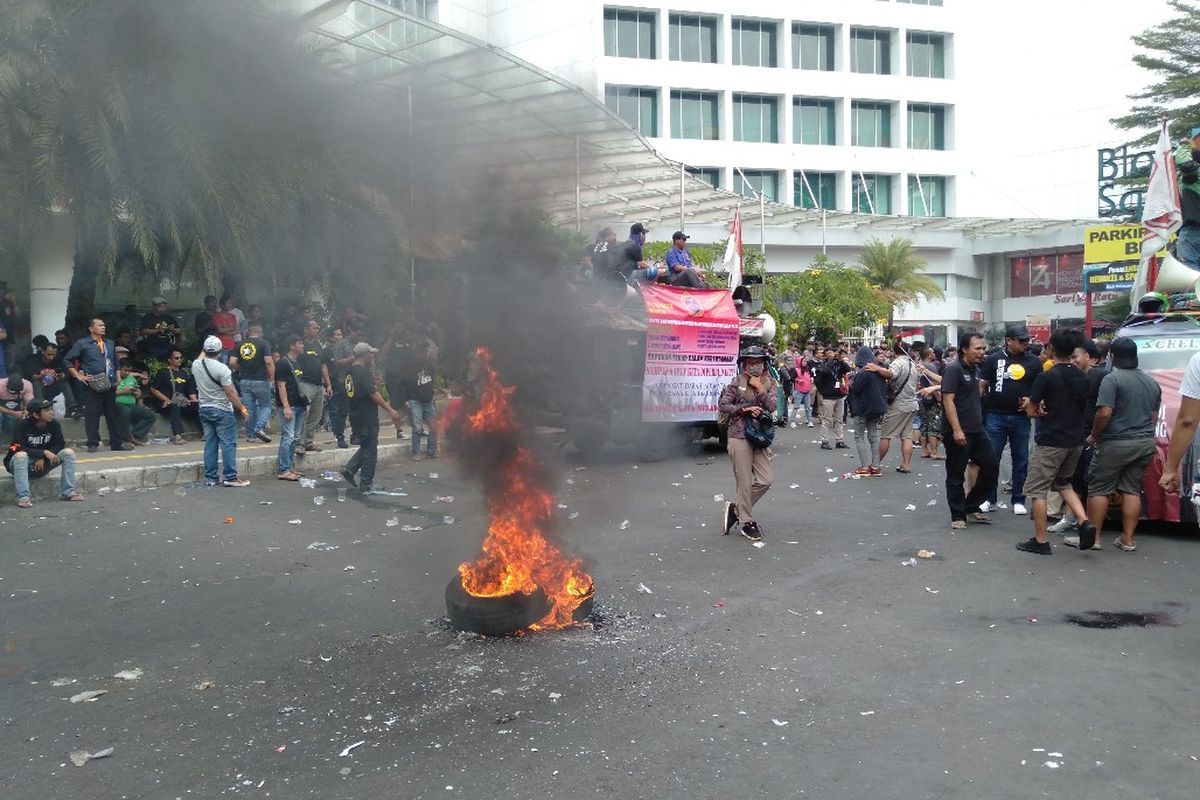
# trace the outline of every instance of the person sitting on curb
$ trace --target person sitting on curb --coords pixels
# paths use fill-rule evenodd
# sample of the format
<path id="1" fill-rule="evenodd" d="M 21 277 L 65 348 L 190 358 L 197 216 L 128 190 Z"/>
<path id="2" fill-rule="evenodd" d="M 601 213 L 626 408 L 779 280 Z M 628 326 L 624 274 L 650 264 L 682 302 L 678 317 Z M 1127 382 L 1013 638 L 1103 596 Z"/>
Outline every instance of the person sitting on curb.
<path id="1" fill-rule="evenodd" d="M 61 464 L 59 497 L 67 501 L 81 501 L 85 497 L 75 490 L 75 451 L 66 447 L 60 423 L 54 419 L 53 405 L 48 401 L 35 399 L 27 407 L 27 418 L 15 432 L 4 458 L 4 467 L 14 478 L 18 508 L 29 508 L 33 506 L 30 490 L 30 478 L 42 478 Z"/>

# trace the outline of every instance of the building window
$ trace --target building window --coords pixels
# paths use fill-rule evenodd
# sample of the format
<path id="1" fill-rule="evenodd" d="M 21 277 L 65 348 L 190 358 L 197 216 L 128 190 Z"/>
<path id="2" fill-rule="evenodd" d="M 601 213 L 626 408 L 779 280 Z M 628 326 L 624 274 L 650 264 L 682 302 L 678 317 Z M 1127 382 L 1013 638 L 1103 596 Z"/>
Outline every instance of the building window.
<path id="1" fill-rule="evenodd" d="M 807 70 L 834 71 L 834 56 L 835 28 L 830 25 L 808 25 L 794 24 L 793 29 L 793 62 L 796 68 Z"/>
<path id="2" fill-rule="evenodd" d="M 941 34 L 909 32 L 907 36 L 907 74 L 914 77 L 937 78 L 945 78 L 945 37 Z"/>
<path id="3" fill-rule="evenodd" d="M 908 112 L 908 145 L 910 149 L 946 150 L 946 111 L 944 106 L 919 104 L 910 104 Z"/>
<path id="4" fill-rule="evenodd" d="M 778 98 L 768 96 L 741 94 L 733 94 L 733 111 L 734 139 L 738 141 L 768 143 L 775 143 L 779 142 L 778 131 Z"/>
<path id="5" fill-rule="evenodd" d="M 807 172 L 797 170 L 794 177 L 794 205 L 807 209 L 821 209 L 832 210 L 837 208 L 836 197 L 836 189 L 838 178 L 837 173 Z"/>
<path id="6" fill-rule="evenodd" d="M 852 205 L 854 212 L 868 214 L 892 214 L 892 176 L 886 175 L 855 173 L 853 177 Z"/>
<path id="7" fill-rule="evenodd" d="M 945 274 L 930 274 L 926 273 L 926 277 L 930 279 L 934 283 L 944 292 L 948 290 L 947 280 L 948 276 Z"/>
<path id="8" fill-rule="evenodd" d="M 719 139 L 719 95 L 714 92 L 703 92 L 672 90 L 671 95 L 671 118 L 672 122 L 671 137 L 679 139 L 715 140 Z"/>
<path id="9" fill-rule="evenodd" d="M 608 85 L 605 89 L 605 105 L 644 137 L 658 137 L 658 90 L 650 88 Z"/>
<path id="10" fill-rule="evenodd" d="M 736 65 L 763 67 L 778 67 L 778 61 L 775 23 L 767 21 L 735 18 L 732 22 L 732 63 Z"/>
<path id="11" fill-rule="evenodd" d="M 828 99 L 806 98 L 795 98 L 793 102 L 793 138 L 795 144 L 824 145 L 836 145 L 836 121 L 834 101 Z"/>
<path id="12" fill-rule="evenodd" d="M 623 10 L 607 8 L 604 12 L 605 55 L 615 57 L 654 59 L 656 55 L 656 15 L 653 11 Z"/>
<path id="13" fill-rule="evenodd" d="M 852 145 L 863 147 L 891 147 L 891 106 L 887 103 L 852 101 Z"/>
<path id="14" fill-rule="evenodd" d="M 385 4 L 404 12 L 428 19 L 433 19 L 431 12 L 435 6 L 435 0 L 382 0 Z"/>
<path id="15" fill-rule="evenodd" d="M 909 215 L 915 217 L 946 217 L 946 178 L 938 176 L 920 176 L 914 175 L 909 177 Z"/>
<path id="16" fill-rule="evenodd" d="M 852 28 L 851 33 L 851 71 L 858 73 L 886 75 L 891 74 L 890 56 L 891 46 L 891 33 L 887 30 L 860 28 Z"/>
<path id="17" fill-rule="evenodd" d="M 764 170 L 748 170 L 735 170 L 735 180 L 737 184 L 739 193 L 746 197 L 757 199 L 759 192 L 768 201 L 774 202 L 778 201 L 779 175 L 778 171 Z"/>
<path id="18" fill-rule="evenodd" d="M 983 300 L 983 279 L 958 276 L 956 278 L 956 295 L 960 298 L 972 300 Z"/>
<path id="19" fill-rule="evenodd" d="M 689 174 L 704 182 L 713 188 L 720 188 L 721 184 L 721 168 L 707 167 L 687 167 L 686 170 Z"/>
<path id="20" fill-rule="evenodd" d="M 713 17 L 672 13 L 669 17 L 669 60 L 702 63 L 717 63 L 717 19 Z"/>

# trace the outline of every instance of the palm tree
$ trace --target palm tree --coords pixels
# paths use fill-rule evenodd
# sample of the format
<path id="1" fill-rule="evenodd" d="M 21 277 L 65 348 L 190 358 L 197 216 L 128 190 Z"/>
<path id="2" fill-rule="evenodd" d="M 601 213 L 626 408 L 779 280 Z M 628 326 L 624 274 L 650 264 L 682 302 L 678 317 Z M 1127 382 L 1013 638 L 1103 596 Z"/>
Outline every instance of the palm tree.
<path id="1" fill-rule="evenodd" d="M 876 237 L 867 241 L 856 266 L 866 275 L 868 281 L 889 305 L 888 329 L 894 329 L 895 306 L 912 304 L 922 297 L 933 299 L 944 299 L 944 291 L 924 273 L 926 262 L 914 251 L 911 239 L 897 238 L 885 243 Z"/>

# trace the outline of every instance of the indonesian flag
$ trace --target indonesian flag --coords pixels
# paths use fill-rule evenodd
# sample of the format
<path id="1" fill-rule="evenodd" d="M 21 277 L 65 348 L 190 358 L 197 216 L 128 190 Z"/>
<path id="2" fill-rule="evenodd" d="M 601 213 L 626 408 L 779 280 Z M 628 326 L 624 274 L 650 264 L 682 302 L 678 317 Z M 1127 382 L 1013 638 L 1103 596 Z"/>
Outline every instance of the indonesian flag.
<path id="1" fill-rule="evenodd" d="M 1181 225 L 1180 197 L 1172 147 L 1168 136 L 1167 121 L 1164 117 L 1161 124 L 1160 135 L 1154 153 L 1153 165 L 1142 209 L 1142 221 L 1141 261 L 1131 296 L 1131 302 L 1135 308 L 1142 295 L 1153 289 L 1157 275 L 1158 266 L 1155 254 L 1167 245 L 1169 238 Z"/>
<path id="2" fill-rule="evenodd" d="M 735 216 L 730 229 L 730 233 L 724 258 L 724 262 L 727 266 L 730 281 L 729 286 L 731 290 L 740 285 L 742 278 L 742 224 L 739 205 L 735 211 Z"/>

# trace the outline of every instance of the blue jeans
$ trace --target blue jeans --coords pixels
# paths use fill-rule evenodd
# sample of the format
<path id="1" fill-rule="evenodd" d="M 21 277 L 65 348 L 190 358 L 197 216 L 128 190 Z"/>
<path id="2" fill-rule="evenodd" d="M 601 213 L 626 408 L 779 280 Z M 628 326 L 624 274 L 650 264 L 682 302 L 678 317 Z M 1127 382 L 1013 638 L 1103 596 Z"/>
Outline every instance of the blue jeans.
<path id="1" fill-rule="evenodd" d="M 37 470 L 26 452 L 15 453 L 6 468 L 13 475 L 17 499 L 30 499 L 30 478 L 41 478 L 56 468 L 48 462 L 44 462 L 42 470 Z M 68 448 L 57 453 L 61 466 L 59 495 L 66 499 L 75 493 L 75 470 L 76 464 L 74 451 Z"/>
<path id="2" fill-rule="evenodd" d="M 799 422 L 799 411 L 803 408 L 806 422 L 812 422 L 811 391 L 805 391 L 793 390 L 793 415 L 794 421 Z"/>
<path id="3" fill-rule="evenodd" d="M 1024 486 L 1028 467 L 1028 451 L 1031 420 L 1025 413 L 1011 414 L 989 413 L 986 419 L 986 432 L 997 463 L 1001 458 L 1006 441 L 1009 445 L 1012 465 L 1012 503 L 1025 504 Z M 989 502 L 996 505 L 998 497 L 997 488 L 993 486 L 988 497 Z"/>
<path id="4" fill-rule="evenodd" d="M 211 406 L 201 406 L 199 410 L 200 423 L 204 437 L 204 458 L 205 480 L 209 483 L 216 483 L 218 479 L 218 446 L 220 449 L 221 460 L 223 467 L 223 480 L 237 480 L 236 452 L 237 448 L 237 423 L 233 412 Z"/>
<path id="5" fill-rule="evenodd" d="M 410 400 L 409 405 L 412 416 L 412 430 L 411 451 L 413 455 L 419 454 L 421 449 L 420 444 L 422 434 L 426 435 L 426 450 L 428 455 L 437 455 L 437 434 L 433 424 L 437 414 L 435 401 L 426 402 Z"/>
<path id="6" fill-rule="evenodd" d="M 344 391 L 340 391 L 335 381 L 335 389 L 328 403 L 330 426 L 331 430 L 337 439 L 343 439 L 345 434 L 347 417 L 349 409 L 349 399 Z"/>
<path id="7" fill-rule="evenodd" d="M 1193 269 L 1200 270 L 1200 225 L 1191 224 L 1181 227 L 1177 233 L 1177 240 L 1175 254 L 1177 259 Z"/>
<path id="8" fill-rule="evenodd" d="M 281 429 L 277 461 L 277 474 L 286 472 L 294 468 L 295 448 L 303 431 L 305 415 L 305 406 L 292 406 L 292 419 L 288 420 L 280 410 L 280 419 Z"/>
<path id="9" fill-rule="evenodd" d="M 251 436 L 263 430 L 270 418 L 272 405 L 270 381 L 262 380 L 242 380 L 240 385 L 242 402 L 247 409 L 248 414 L 245 426 L 246 436 Z"/>

